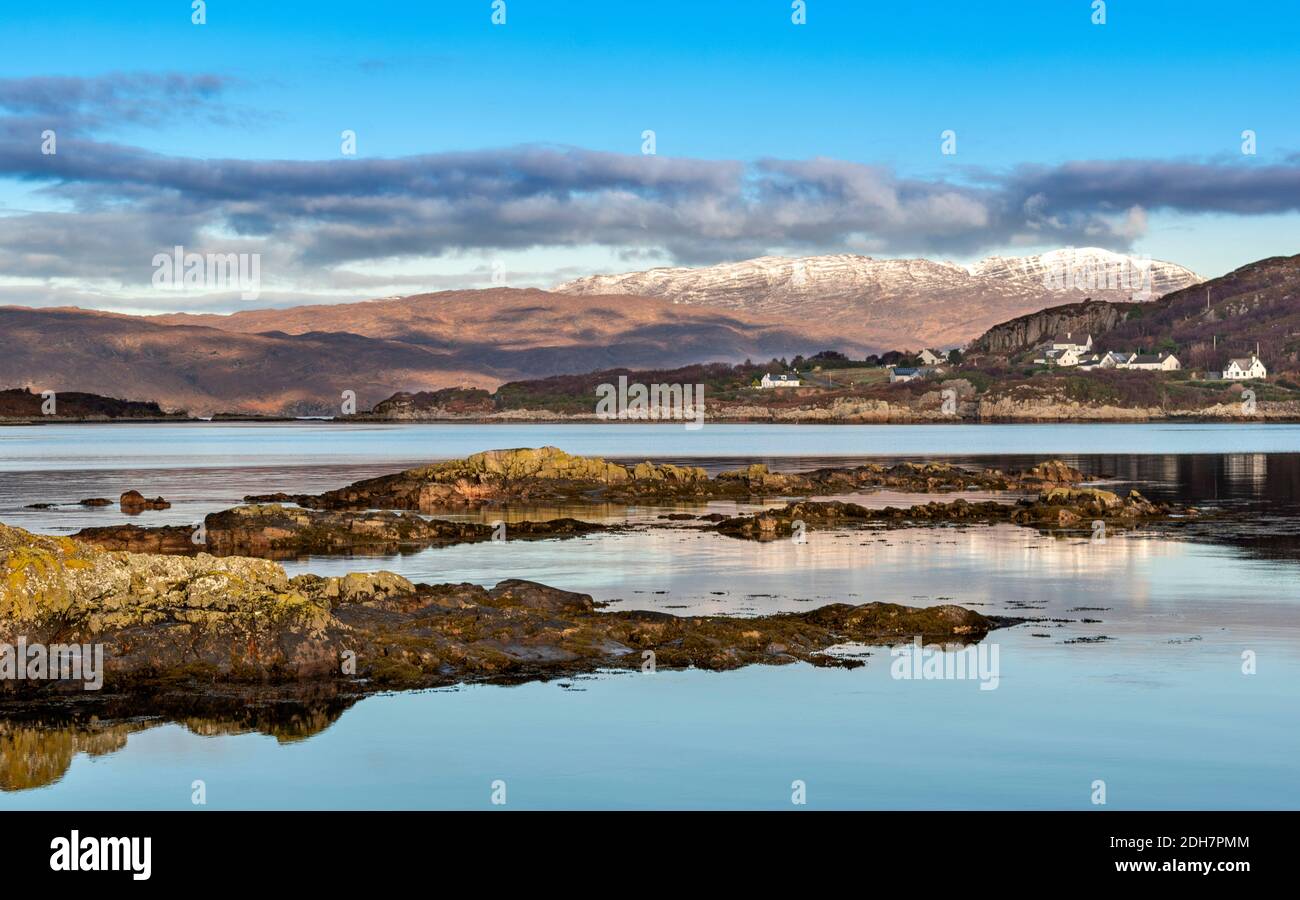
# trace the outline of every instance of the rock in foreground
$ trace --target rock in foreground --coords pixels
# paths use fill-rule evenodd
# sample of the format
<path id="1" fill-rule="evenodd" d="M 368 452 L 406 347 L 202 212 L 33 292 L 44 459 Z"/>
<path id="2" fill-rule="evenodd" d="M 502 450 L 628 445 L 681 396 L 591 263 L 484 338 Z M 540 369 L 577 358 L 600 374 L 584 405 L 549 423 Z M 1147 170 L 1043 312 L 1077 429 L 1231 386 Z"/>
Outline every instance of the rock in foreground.
<path id="1" fill-rule="evenodd" d="M 104 692 L 84 691 L 77 681 L 0 681 L 0 693 L 19 700 L 93 703 L 113 694 L 148 696 L 164 688 L 200 696 L 233 685 L 317 682 L 362 693 L 393 687 L 433 686 L 471 680 L 527 680 L 609 668 L 641 668 L 652 653 L 656 666 L 730 669 L 746 665 L 828 660 L 823 651 L 843 642 L 889 643 L 919 635 L 933 641 L 975 641 L 1004 622 L 952 605 L 920 609 L 885 603 L 835 604 L 807 612 L 750 618 L 684 617 L 649 611 L 600 611 L 590 596 L 511 579 L 488 589 L 472 584 L 414 585 L 393 573 L 356 573 L 330 579 L 306 574 L 290 578 L 275 562 L 240 557 L 168 556 L 107 551 L 67 538 L 43 537 L 0 524 L 0 642 L 103 645 Z"/>

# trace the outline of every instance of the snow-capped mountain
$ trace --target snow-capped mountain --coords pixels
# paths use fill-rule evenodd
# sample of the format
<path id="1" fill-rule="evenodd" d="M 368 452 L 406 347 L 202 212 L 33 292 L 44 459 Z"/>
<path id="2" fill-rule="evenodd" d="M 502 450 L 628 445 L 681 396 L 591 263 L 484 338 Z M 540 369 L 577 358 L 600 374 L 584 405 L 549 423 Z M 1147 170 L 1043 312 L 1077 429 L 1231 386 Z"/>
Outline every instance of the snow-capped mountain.
<path id="1" fill-rule="evenodd" d="M 581 278 L 555 286 L 554 291 L 579 295 L 637 295 L 665 298 L 677 303 L 745 310 L 797 322 L 811 319 L 840 322 L 852 337 L 886 349 L 961 345 L 996 324 L 1019 315 L 1088 298 L 1103 300 L 1147 300 L 1202 281 L 1196 273 L 1176 264 L 1120 254 L 1097 248 L 1068 249 L 1024 257 L 989 257 L 970 267 L 924 259 L 877 259 L 852 253 L 799 258 L 767 257 L 697 268 L 675 267 Z"/>

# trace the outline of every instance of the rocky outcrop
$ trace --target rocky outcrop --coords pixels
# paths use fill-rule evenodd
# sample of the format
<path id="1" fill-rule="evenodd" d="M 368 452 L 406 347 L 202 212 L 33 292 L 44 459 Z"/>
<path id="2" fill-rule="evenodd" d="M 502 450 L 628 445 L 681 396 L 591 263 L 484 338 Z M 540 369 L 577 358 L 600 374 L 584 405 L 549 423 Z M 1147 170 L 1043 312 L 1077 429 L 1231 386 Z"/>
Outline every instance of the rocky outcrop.
<path id="1" fill-rule="evenodd" d="M 199 529 L 188 526 L 168 526 L 146 527 L 129 523 L 117 525 L 85 528 L 73 534 L 73 538 L 105 549 L 144 553 L 179 554 L 192 554 L 205 550 L 206 544 Z"/>
<path id="2" fill-rule="evenodd" d="M 609 526 L 566 518 L 543 521 L 520 521 L 500 527 L 488 524 L 427 519 L 411 512 L 373 511 L 319 511 L 273 504 L 243 505 L 206 516 L 202 528 L 163 526 L 150 529 L 129 525 L 85 528 L 72 536 L 105 549 L 139 552 L 192 554 L 206 552 L 219 556 L 249 556 L 272 559 L 287 559 L 310 555 L 386 553 L 443 545 L 499 539 L 512 540 L 576 536 L 606 530 Z"/>
<path id="3" fill-rule="evenodd" d="M 122 512 L 129 515 L 135 515 L 148 510 L 162 510 L 170 508 L 171 504 L 162 497 L 158 497 L 150 499 L 143 496 L 139 491 L 132 489 L 121 494 L 119 501 L 120 507 Z"/>
<path id="4" fill-rule="evenodd" d="M 5 680 L 0 695 L 54 703 L 94 703 L 127 693 L 145 698 L 161 689 L 203 697 L 225 685 L 318 682 L 345 686 L 356 693 L 475 680 L 519 681 L 612 667 L 697 667 L 720 670 L 749 665 L 823 660 L 826 648 L 845 642 L 886 643 L 918 635 L 932 641 L 975 641 L 1005 622 L 951 605 L 919 609 L 886 603 L 834 604 L 804 613 L 741 618 L 676 616 L 648 611 L 607 612 L 588 596 L 525 581 L 505 580 L 490 589 L 471 584 L 415 585 L 392 573 L 354 573 L 337 579 L 304 574 L 290 579 L 275 562 L 239 557 L 179 557 L 105 551 L 68 538 L 43 537 L 0 524 L 0 642 L 89 643 L 103 648 L 103 691 L 84 691 L 82 683 L 51 680 Z"/>
<path id="5" fill-rule="evenodd" d="M 451 388 L 435 391 L 399 392 L 375 405 L 369 413 L 370 417 L 388 420 L 411 421 L 468 418 L 491 415 L 497 410 L 492 394 L 481 389 Z"/>
<path id="6" fill-rule="evenodd" d="M 1086 527 L 1099 520 L 1110 527 L 1123 528 L 1159 521 L 1183 521 L 1196 518 L 1198 514 L 1194 508 L 1178 507 L 1150 501 L 1134 490 L 1124 497 L 1112 492 L 1094 488 L 1053 487 L 1032 498 L 1023 499 L 1015 503 L 971 502 L 961 499 L 946 503 L 934 502 L 905 508 L 889 507 L 876 509 L 839 501 L 799 501 L 778 509 L 724 519 L 710 528 L 727 535 L 752 539 L 767 540 L 794 535 L 802 530 L 833 528 L 868 524 L 899 527 L 939 524 L 986 524 L 1009 523 L 1048 528 Z"/>
<path id="7" fill-rule="evenodd" d="M 925 492 L 973 489 L 1035 489 L 1046 483 L 1055 483 L 1062 470 L 1053 470 L 1050 479 L 1041 472 L 1007 473 L 996 470 L 974 472 L 944 463 L 869 464 L 851 467 L 823 468 L 801 473 L 776 473 L 759 463 L 711 477 L 701 468 L 643 462 L 629 467 L 597 458 L 572 455 L 552 446 L 535 449 L 497 450 L 367 480 L 319 495 L 270 494 L 246 497 L 247 502 L 293 502 L 312 509 L 392 509 L 425 511 L 508 502 L 571 501 L 637 502 L 791 495 L 814 495 L 883 487 Z M 1083 474 L 1070 470 L 1078 481 Z"/>
<path id="8" fill-rule="evenodd" d="M 1017 317 L 992 327 L 969 345 L 972 354 L 984 353 L 1002 357 L 1009 357 L 1028 350 L 1058 335 L 1075 334 L 1081 341 L 1090 334 L 1094 341 L 1120 324 L 1138 304 L 1123 302 L 1119 303 L 1088 300 L 1083 302 L 1061 305 Z"/>

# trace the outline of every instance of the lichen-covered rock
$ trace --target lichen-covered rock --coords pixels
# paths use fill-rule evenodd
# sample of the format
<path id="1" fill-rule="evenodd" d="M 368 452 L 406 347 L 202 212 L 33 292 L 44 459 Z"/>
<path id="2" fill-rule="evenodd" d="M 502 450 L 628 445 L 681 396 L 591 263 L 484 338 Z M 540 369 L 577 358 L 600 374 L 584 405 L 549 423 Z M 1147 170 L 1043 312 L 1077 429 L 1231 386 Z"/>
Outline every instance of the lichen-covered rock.
<path id="1" fill-rule="evenodd" d="M 153 698 L 195 703 L 243 684 L 322 683 L 357 693 L 467 681 L 543 678 L 613 667 L 641 667 L 649 650 L 659 666 L 720 669 L 818 659 L 826 648 L 846 642 L 887 643 L 905 635 L 945 641 L 978 639 L 1002 622 L 956 606 L 917 609 L 890 604 L 834 605 L 807 612 L 744 618 L 718 616 L 680 617 L 652 611 L 603 611 L 589 596 L 521 580 L 505 580 L 490 589 L 474 584 L 416 585 L 392 573 L 351 573 L 338 579 L 302 574 L 290 579 L 275 562 L 241 557 L 172 556 L 106 551 L 66 538 L 49 538 L 0 524 L 0 640 L 65 641 L 103 646 L 105 695 L 50 680 L 0 682 L 0 701 L 18 693 L 32 702 L 104 704 L 116 696 L 114 710 L 148 715 Z M 122 696 L 138 697 L 133 707 Z"/>
<path id="2" fill-rule="evenodd" d="M 876 464 L 818 469 L 801 473 L 774 473 L 761 463 L 709 477 L 702 468 L 643 462 L 629 467 L 594 457 L 575 456 L 552 446 L 535 449 L 497 450 L 362 481 L 319 495 L 289 495 L 281 493 L 246 497 L 246 502 L 292 502 L 313 509 L 395 509 L 431 512 L 440 509 L 508 502 L 569 501 L 639 502 L 789 495 L 822 495 L 875 487 L 931 492 L 971 489 L 1029 489 L 1081 480 L 1083 475 L 1060 462 L 1045 463 L 1030 472 L 972 471 L 944 463 L 900 463 L 888 466 Z"/>

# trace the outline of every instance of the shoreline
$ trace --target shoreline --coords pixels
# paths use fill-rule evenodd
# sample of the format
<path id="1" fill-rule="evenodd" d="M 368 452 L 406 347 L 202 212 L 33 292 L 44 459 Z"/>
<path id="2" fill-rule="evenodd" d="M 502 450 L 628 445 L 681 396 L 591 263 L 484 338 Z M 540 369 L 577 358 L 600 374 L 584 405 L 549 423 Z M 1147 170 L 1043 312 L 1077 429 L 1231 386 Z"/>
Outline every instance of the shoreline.
<path id="1" fill-rule="evenodd" d="M 628 426 L 685 425 L 678 419 L 610 421 L 593 417 L 533 418 L 468 418 L 394 419 L 357 416 L 344 418 L 334 417 L 247 416 L 212 418 L 180 417 L 107 419 L 103 418 L 76 419 L 72 418 L 0 419 L 0 426 L 37 427 L 47 425 L 108 425 L 131 424 L 146 425 L 169 424 L 285 424 L 306 423 L 340 425 L 482 425 L 519 426 L 523 425 Z M 854 426 L 1035 425 L 1084 425 L 1215 424 L 1266 424 L 1289 425 L 1300 424 L 1300 416 L 1197 416 L 1074 418 L 1013 417 L 977 418 L 904 418 L 862 421 L 811 418 L 791 419 L 739 417 L 705 421 L 705 426 L 748 425 L 801 426 Z"/>

